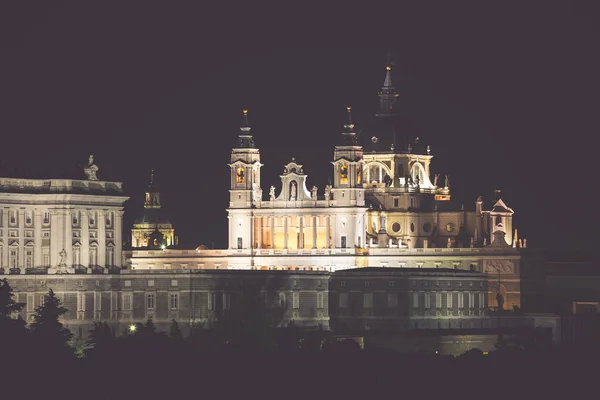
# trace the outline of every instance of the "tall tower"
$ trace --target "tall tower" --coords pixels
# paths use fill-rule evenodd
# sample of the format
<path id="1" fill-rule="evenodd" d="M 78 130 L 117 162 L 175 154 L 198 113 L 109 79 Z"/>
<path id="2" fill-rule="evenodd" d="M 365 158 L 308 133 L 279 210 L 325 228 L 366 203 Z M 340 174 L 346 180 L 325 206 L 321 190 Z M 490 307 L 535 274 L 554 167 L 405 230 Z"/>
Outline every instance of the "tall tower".
<path id="1" fill-rule="evenodd" d="M 342 133 L 342 144 L 335 147 L 333 164 L 334 168 L 334 179 L 332 192 L 338 206 L 364 206 L 364 195 L 362 171 L 363 159 L 363 147 L 358 143 L 351 115 L 351 107 L 347 106 L 348 121 L 344 126 L 344 130 Z"/>
<path id="2" fill-rule="evenodd" d="M 380 91 L 378 92 L 379 102 L 378 110 L 375 115 L 376 120 L 370 131 L 369 140 L 366 144 L 366 151 L 389 153 L 393 153 L 399 151 L 396 135 L 396 127 L 398 120 L 398 116 L 395 110 L 395 105 L 399 96 L 395 86 L 393 85 L 391 72 L 392 68 L 392 63 L 390 58 L 384 68 L 386 72 L 383 84 Z"/>
<path id="3" fill-rule="evenodd" d="M 230 163 L 230 198 L 228 211 L 229 225 L 229 248 L 241 249 L 250 248 L 252 223 L 251 215 L 254 201 L 262 197 L 262 190 L 260 186 L 260 172 L 261 166 L 259 149 L 255 147 L 254 141 L 248 121 L 248 110 L 243 110 L 243 124 L 240 128 L 235 145 L 232 149 Z"/>
<path id="4" fill-rule="evenodd" d="M 144 209 L 161 209 L 160 198 L 160 194 L 158 189 L 154 182 L 154 169 L 152 169 L 150 176 L 150 182 L 145 193 L 145 198 Z"/>

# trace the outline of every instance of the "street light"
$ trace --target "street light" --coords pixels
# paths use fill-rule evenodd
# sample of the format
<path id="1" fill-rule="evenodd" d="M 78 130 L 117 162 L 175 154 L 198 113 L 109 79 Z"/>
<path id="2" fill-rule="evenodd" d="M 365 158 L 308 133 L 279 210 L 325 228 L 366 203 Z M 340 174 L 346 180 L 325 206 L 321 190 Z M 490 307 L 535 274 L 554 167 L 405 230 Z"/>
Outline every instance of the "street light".
<path id="1" fill-rule="evenodd" d="M 135 324 L 130 324 L 128 329 L 130 333 L 135 333 L 135 332 L 137 328 Z"/>

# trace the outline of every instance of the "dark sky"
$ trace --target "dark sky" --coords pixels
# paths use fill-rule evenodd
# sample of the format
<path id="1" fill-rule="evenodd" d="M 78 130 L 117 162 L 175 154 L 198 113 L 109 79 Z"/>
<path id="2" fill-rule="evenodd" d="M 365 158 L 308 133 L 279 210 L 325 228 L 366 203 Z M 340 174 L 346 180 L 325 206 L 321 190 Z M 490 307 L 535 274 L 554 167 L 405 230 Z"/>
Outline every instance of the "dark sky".
<path id="1" fill-rule="evenodd" d="M 434 152 L 433 173 L 450 174 L 453 197 L 470 207 L 481 194 L 489 207 L 494 189 L 499 188 L 512 208 L 520 235 L 528 238 L 528 245 L 550 249 L 589 250 L 598 240 L 596 198 L 598 191 L 595 144 L 600 131 L 597 117 L 600 91 L 599 30 L 593 3 L 549 2 L 422 2 L 412 6 L 361 3 L 362 7 L 300 3 L 262 5 L 209 2 L 56 2 L 4 2 L 0 7 L 0 132 L 3 137 L 0 176 L 80 178 L 89 154 L 95 154 L 100 179 L 123 181 L 130 199 L 126 211 L 126 226 L 140 213 L 150 168 L 156 168 L 164 207 L 176 227 L 182 246 L 225 246 L 229 153 L 241 123 L 241 109 L 247 107 L 263 163 L 263 190 L 278 182 L 284 164 L 293 156 L 304 165 L 310 183 L 323 188 L 331 174 L 330 160 L 345 119 L 345 104 L 351 104 L 358 130 L 370 123 L 377 108 L 377 92 L 383 83 L 385 54 L 391 48 L 395 58 L 394 79 L 400 93 L 399 110 L 413 127 L 406 137 L 419 136 Z"/>

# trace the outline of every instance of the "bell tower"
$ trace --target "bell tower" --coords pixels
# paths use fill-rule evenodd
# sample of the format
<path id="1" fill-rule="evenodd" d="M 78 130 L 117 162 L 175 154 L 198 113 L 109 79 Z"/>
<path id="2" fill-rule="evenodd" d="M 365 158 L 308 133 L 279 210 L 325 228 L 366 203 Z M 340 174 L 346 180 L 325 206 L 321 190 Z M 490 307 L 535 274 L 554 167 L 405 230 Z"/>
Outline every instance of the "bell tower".
<path id="1" fill-rule="evenodd" d="M 338 206 L 364 206 L 364 195 L 362 170 L 363 166 L 363 148 L 358 142 L 352 121 L 351 114 L 351 107 L 347 106 L 348 121 L 344 126 L 344 130 L 342 133 L 342 144 L 335 147 L 333 164 L 334 168 L 334 179 L 332 192 Z"/>
<path id="2" fill-rule="evenodd" d="M 248 121 L 248 110 L 243 110 L 244 123 L 239 132 L 236 144 L 232 149 L 229 167 L 230 167 L 230 208 L 250 208 L 252 205 L 254 192 L 260 191 L 260 170 L 261 166 L 259 149 L 255 147 L 254 141 Z"/>
<path id="3" fill-rule="evenodd" d="M 262 193 L 260 186 L 260 172 L 261 166 L 259 149 L 255 147 L 254 141 L 248 121 L 248 110 L 243 110 L 244 122 L 240 129 L 235 145 L 232 149 L 230 163 L 230 197 L 229 206 L 227 210 L 229 223 L 229 249 L 246 250 L 251 248 L 253 223 L 252 213 L 256 203 L 261 201 Z"/>

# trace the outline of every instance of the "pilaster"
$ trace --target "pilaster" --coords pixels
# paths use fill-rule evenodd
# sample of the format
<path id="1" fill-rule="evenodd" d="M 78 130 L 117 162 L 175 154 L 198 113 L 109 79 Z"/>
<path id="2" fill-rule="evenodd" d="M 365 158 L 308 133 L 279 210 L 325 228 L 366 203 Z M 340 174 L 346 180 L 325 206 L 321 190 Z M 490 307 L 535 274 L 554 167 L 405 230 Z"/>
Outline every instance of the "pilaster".
<path id="1" fill-rule="evenodd" d="M 81 226 L 81 252 L 80 256 L 81 260 L 81 265 L 87 266 L 89 269 L 89 246 L 90 242 L 89 231 L 89 218 L 88 211 L 84 210 L 81 213 L 81 222 L 80 220 Z"/>
<path id="2" fill-rule="evenodd" d="M 65 249 L 66 255 L 66 265 L 72 268 L 73 264 L 72 243 L 73 234 L 72 231 L 72 223 L 73 225 L 72 216 L 72 210 L 68 209 L 64 212 L 63 222 L 65 227 L 64 232 L 64 244 L 63 248 Z"/>
<path id="3" fill-rule="evenodd" d="M 115 265 L 122 268 L 122 246 L 123 242 L 122 238 L 123 236 L 122 227 L 123 211 L 119 210 L 114 212 L 114 237 Z M 171 242 L 172 246 L 174 244 L 172 238 Z"/>
<path id="4" fill-rule="evenodd" d="M 98 260 L 97 264 L 101 267 L 105 267 L 106 263 L 106 231 L 105 227 L 106 221 L 105 210 L 98 210 L 98 214 L 96 223 L 98 228 L 97 230 L 98 234 L 97 233 L 98 239 Z"/>
<path id="5" fill-rule="evenodd" d="M 18 267 L 23 271 L 26 265 L 25 256 L 25 236 L 24 232 L 25 222 L 25 210 L 21 208 L 18 211 L 18 226 L 19 224 L 18 233 L 19 238 L 18 257 Z"/>
<path id="6" fill-rule="evenodd" d="M 42 211 L 36 208 L 34 211 L 34 216 L 33 220 L 34 226 L 34 266 L 38 267 L 42 266 L 42 239 L 43 241 L 42 232 Z"/>

